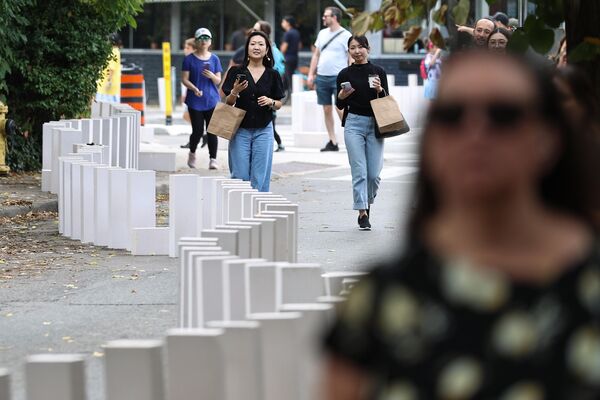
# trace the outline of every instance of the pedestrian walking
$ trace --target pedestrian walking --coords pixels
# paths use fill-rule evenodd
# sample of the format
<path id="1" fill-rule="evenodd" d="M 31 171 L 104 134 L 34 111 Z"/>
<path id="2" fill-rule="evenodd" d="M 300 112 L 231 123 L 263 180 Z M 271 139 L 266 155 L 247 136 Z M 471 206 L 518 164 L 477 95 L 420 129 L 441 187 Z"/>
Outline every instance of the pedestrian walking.
<path id="1" fill-rule="evenodd" d="M 344 111 L 343 119 L 344 136 L 352 177 L 353 201 L 353 209 L 358 211 L 358 224 L 360 230 L 371 230 L 370 210 L 378 191 L 380 183 L 380 175 L 383 165 L 383 155 L 384 145 L 383 140 L 376 137 L 376 123 L 370 101 L 389 94 L 386 71 L 381 67 L 369 62 L 369 42 L 365 36 L 351 36 L 348 42 L 349 54 L 355 62 L 342 70 L 337 77 L 337 88 L 338 92 L 336 104 L 337 108 Z"/>
<path id="2" fill-rule="evenodd" d="M 299 32 L 296 28 L 296 19 L 290 15 L 285 15 L 281 22 L 281 26 L 285 33 L 282 39 L 280 47 L 281 52 L 284 54 L 285 60 L 285 74 L 284 85 L 289 100 L 292 90 L 292 77 L 298 66 L 298 56 L 301 45 L 301 37 Z"/>
<path id="3" fill-rule="evenodd" d="M 184 107 L 184 111 L 182 117 L 186 122 L 191 123 L 191 120 L 187 106 L 185 103 L 187 92 L 187 87 L 181 82 L 181 93 L 182 91 L 181 101 Z M 185 56 L 192 54 L 196 49 L 195 38 L 189 38 L 185 40 L 183 50 Z M 189 149 L 190 141 L 188 140 L 186 144 L 179 147 Z M 206 144 L 205 140 L 206 136 L 203 136 L 202 141 L 202 148 Z"/>
<path id="4" fill-rule="evenodd" d="M 97 84 L 97 93 L 95 97 L 98 102 L 120 103 L 121 79 L 121 54 L 120 56 L 121 38 L 117 33 L 113 33 L 108 37 L 112 45 L 112 51 L 107 66 L 103 72 L 101 78 Z"/>
<path id="5" fill-rule="evenodd" d="M 339 151 L 337 140 L 335 135 L 333 115 L 333 98 L 337 96 L 338 91 L 336 85 L 337 76 L 341 70 L 349 65 L 348 50 L 347 43 L 352 34 L 340 25 L 342 11 L 336 7 L 326 7 L 321 20 L 326 28 L 320 31 L 315 42 L 315 50 L 312 56 L 307 81 L 309 87 L 316 86 L 317 98 L 317 103 L 323 107 L 323 113 L 329 140 L 320 151 Z M 340 119 L 342 119 L 342 114 L 338 112 Z"/>
<path id="6" fill-rule="evenodd" d="M 424 95 L 426 99 L 431 100 L 435 99 L 437 91 L 438 82 L 441 76 L 441 65 L 442 67 L 441 49 L 436 46 L 432 41 L 429 41 L 427 45 L 428 52 L 424 60 L 424 64 L 427 75 L 427 79 L 424 84 Z"/>
<path id="7" fill-rule="evenodd" d="M 192 134 L 190 138 L 190 151 L 188 157 L 188 166 L 196 169 L 196 150 L 199 143 L 204 134 L 205 125 L 208 126 L 214 109 L 219 100 L 218 86 L 221 81 L 222 66 L 218 57 L 210 52 L 210 48 L 212 41 L 212 34 L 207 28 L 200 28 L 195 32 L 196 50 L 184 58 L 182 70 L 182 82 L 188 89 L 185 102 L 188 108 L 192 125 Z M 207 137 L 209 156 L 209 169 L 218 169 L 217 159 L 218 140 L 215 135 L 207 133 Z"/>
<path id="8" fill-rule="evenodd" d="M 479 52 L 453 55 L 445 63 L 438 94 L 430 109 L 423 134 L 415 206 L 406 236 L 408 241 L 401 257 L 376 268 L 352 290 L 326 340 L 330 356 L 326 370 L 326 399 L 515 399 L 530 398 L 554 400 L 596 397 L 600 390 L 600 254 L 592 214 L 597 203 L 598 169 L 589 163 L 595 161 L 576 150 L 588 146 L 587 138 L 572 131 L 548 75 L 515 56 Z"/>
<path id="9" fill-rule="evenodd" d="M 238 67 L 233 67 L 229 70 L 222 88 L 225 95 L 227 104 L 246 110 L 246 114 L 238 130 L 229 143 L 229 166 L 232 178 L 237 178 L 251 182 L 252 187 L 262 192 L 269 191 L 273 153 L 273 111 L 281 108 L 282 104 L 280 100 L 284 96 L 282 79 L 278 72 L 273 69 L 273 54 L 268 36 L 259 30 L 250 33 L 246 42 L 244 60 L 242 65 Z"/>

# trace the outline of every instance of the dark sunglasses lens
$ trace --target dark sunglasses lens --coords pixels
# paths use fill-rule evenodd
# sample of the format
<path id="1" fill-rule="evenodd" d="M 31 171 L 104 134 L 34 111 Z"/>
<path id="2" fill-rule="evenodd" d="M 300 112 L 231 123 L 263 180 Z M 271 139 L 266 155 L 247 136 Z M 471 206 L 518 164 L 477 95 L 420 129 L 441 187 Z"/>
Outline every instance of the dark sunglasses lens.
<path id="1" fill-rule="evenodd" d="M 502 103 L 495 103 L 488 106 L 487 110 L 490 123 L 495 127 L 502 128 L 512 127 L 520 123 L 525 115 L 525 108 L 516 104 Z"/>
<path id="2" fill-rule="evenodd" d="M 465 110 L 465 106 L 458 104 L 452 104 L 440 105 L 442 104 L 434 106 L 432 110 L 431 117 L 434 122 L 448 126 L 453 125 L 453 126 L 458 125 L 461 121 L 463 117 Z"/>

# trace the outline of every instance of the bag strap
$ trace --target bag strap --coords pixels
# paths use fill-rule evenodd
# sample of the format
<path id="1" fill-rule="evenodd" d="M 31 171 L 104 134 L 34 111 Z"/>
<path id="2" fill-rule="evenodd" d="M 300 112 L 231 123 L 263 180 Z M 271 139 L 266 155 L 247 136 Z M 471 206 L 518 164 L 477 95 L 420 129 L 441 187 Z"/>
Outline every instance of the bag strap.
<path id="1" fill-rule="evenodd" d="M 388 95 L 385 90 L 386 89 L 382 87 L 382 91 L 384 94 L 383 98 L 384 97 L 388 96 Z M 377 93 L 377 98 L 379 98 L 379 94 L 381 93 Z"/>
<path id="2" fill-rule="evenodd" d="M 328 47 L 331 42 L 344 32 L 345 29 L 343 27 L 340 31 L 331 38 L 330 39 L 320 50 L 322 52 Z"/>

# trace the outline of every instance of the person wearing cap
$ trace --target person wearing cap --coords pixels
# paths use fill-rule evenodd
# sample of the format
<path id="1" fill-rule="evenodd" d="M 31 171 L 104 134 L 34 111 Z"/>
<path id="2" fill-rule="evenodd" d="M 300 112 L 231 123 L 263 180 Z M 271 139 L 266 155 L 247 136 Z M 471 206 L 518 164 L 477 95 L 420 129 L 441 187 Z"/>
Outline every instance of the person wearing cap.
<path id="1" fill-rule="evenodd" d="M 500 12 L 496 12 L 492 17 L 492 18 L 495 22 L 497 28 L 500 27 L 506 29 L 510 28 L 509 27 L 509 18 L 506 13 Z"/>
<path id="2" fill-rule="evenodd" d="M 196 169 L 196 150 L 200 141 L 204 134 L 204 126 L 209 124 L 213 111 L 220 99 L 218 87 L 221 81 L 222 66 L 219 57 L 209 51 L 212 39 L 212 33 L 207 28 L 200 28 L 195 33 L 196 47 L 195 51 L 184 58 L 182 70 L 182 83 L 188 88 L 185 103 L 187 105 L 192 125 L 192 134 L 190 138 L 190 151 L 188 157 L 188 166 Z M 218 169 L 217 159 L 218 138 L 207 132 L 209 156 L 209 169 Z"/>

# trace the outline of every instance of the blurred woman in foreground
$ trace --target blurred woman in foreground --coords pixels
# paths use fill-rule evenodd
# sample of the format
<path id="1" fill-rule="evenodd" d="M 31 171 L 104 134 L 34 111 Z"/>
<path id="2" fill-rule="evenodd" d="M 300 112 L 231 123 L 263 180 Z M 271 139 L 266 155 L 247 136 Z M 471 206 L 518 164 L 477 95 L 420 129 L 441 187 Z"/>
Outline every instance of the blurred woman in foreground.
<path id="1" fill-rule="evenodd" d="M 589 166 L 582 135 L 574 135 L 560 107 L 560 100 L 549 79 L 522 60 L 505 55 L 465 54 L 448 59 L 439 86 L 438 97 L 432 104 L 422 141 L 420 173 L 417 184 L 417 204 L 409 230 L 407 249 L 397 261 L 377 268 L 353 289 L 326 341 L 330 356 L 327 367 L 327 399 L 596 399 L 600 385 L 600 256 L 590 215 L 594 207 L 596 169 Z"/>

